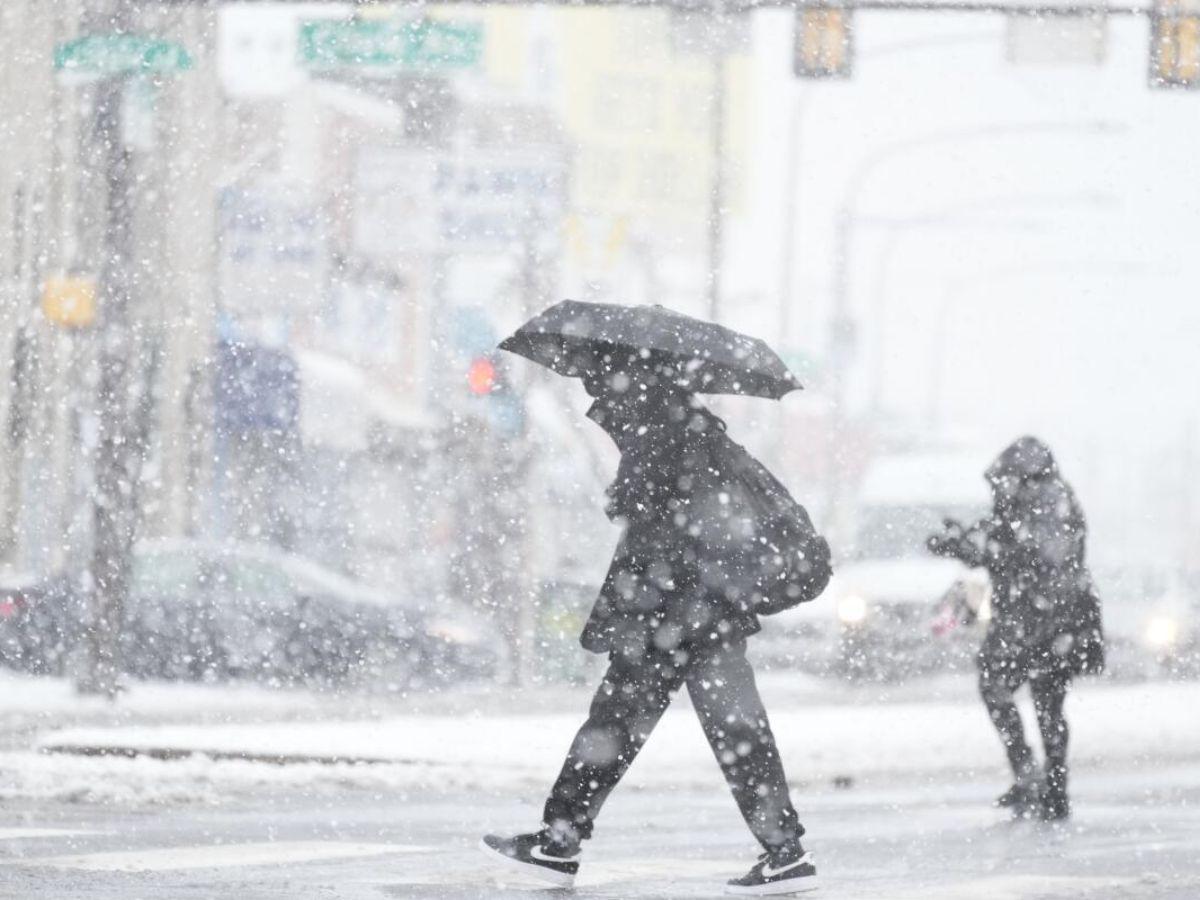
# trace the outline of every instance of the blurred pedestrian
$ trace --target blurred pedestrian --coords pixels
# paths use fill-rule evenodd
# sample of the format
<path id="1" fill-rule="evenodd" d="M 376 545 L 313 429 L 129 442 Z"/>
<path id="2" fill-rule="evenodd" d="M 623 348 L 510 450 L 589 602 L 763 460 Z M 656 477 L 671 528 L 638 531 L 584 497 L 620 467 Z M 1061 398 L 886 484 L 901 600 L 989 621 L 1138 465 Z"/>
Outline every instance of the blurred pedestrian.
<path id="1" fill-rule="evenodd" d="M 1065 695 L 1074 676 L 1099 672 L 1104 667 L 1104 645 L 1099 603 L 1085 560 L 1086 522 L 1072 488 L 1062 477 L 1050 449 L 1038 439 L 1026 435 L 1007 447 L 984 473 L 993 495 L 992 516 L 966 528 L 948 519 L 944 533 L 930 537 L 929 550 L 987 570 L 991 581 L 991 617 L 977 658 L 980 694 L 1003 742 L 1015 782 L 996 802 L 1021 817 L 1036 816 L 1046 820 L 1061 820 L 1070 816 L 1067 757 L 1069 730 L 1064 711 Z M 1015 690 L 1029 683 L 1045 756 L 1044 769 L 1037 766 L 1013 698 Z"/>

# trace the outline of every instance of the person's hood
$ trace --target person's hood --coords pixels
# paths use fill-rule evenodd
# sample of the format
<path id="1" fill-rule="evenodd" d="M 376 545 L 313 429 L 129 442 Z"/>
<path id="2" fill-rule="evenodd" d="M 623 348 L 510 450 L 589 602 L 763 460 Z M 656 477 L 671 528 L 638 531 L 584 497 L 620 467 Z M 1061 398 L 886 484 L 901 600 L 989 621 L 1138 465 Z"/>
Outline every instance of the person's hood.
<path id="1" fill-rule="evenodd" d="M 1004 478 L 1013 478 L 1025 480 L 1049 477 L 1057 473 L 1057 465 L 1050 448 L 1043 442 L 1034 436 L 1022 436 L 1004 449 L 985 472 L 985 478 L 993 484 Z"/>
<path id="2" fill-rule="evenodd" d="M 669 394 L 651 395 L 642 406 L 617 403 L 603 397 L 595 400 L 586 412 L 586 417 L 597 423 L 614 441 L 623 453 L 639 446 L 647 446 L 675 440 L 680 434 L 684 434 L 696 415 L 717 421 L 723 429 L 723 424 L 696 400 L 694 395 L 677 392 Z"/>
<path id="3" fill-rule="evenodd" d="M 589 407 L 586 413 L 586 417 L 600 426 L 617 445 L 623 453 L 629 446 L 632 428 L 632 422 L 627 418 L 619 415 L 619 410 L 610 403 L 603 399 L 597 399 Z"/>

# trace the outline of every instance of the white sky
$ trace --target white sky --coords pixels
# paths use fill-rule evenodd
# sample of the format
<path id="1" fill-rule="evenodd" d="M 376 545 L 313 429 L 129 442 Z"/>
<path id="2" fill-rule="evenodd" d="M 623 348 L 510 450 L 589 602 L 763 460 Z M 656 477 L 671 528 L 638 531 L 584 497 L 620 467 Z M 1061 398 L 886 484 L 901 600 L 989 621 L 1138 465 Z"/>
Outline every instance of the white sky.
<path id="1" fill-rule="evenodd" d="M 1178 508 L 1168 523 L 1160 503 L 1180 505 L 1190 496 L 1195 517 L 1200 439 L 1200 92 L 1151 90 L 1147 85 L 1149 25 L 1142 19 L 1114 18 L 1109 25 L 1107 59 L 1102 66 L 1017 67 L 1004 60 L 1004 22 L 993 15 L 859 13 L 856 71 L 849 82 L 796 82 L 790 75 L 791 16 L 774 12 L 760 14 L 756 27 L 756 75 L 760 92 L 751 216 L 734 230 L 732 293 L 767 298 L 741 323 L 765 335 L 777 334 L 774 304 L 781 281 L 782 196 L 791 108 L 801 108 L 797 166 L 796 303 L 789 343 L 819 354 L 824 348 L 834 263 L 834 220 L 855 175 L 872 158 L 854 207 L 858 216 L 878 221 L 856 227 L 851 264 L 851 304 L 860 328 L 859 357 L 851 393 L 862 408 L 879 377 L 883 409 L 925 428 L 941 370 L 941 418 L 993 445 L 1030 430 L 1050 439 L 1082 493 L 1128 518 L 1145 515 L 1137 530 L 1147 542 L 1180 527 Z M 886 227 L 878 219 L 944 219 L 906 228 Z M 939 320 L 944 320 L 945 363 L 937 365 Z M 946 134 L 961 135 L 897 151 L 896 146 Z M 1187 429 L 1192 432 L 1191 469 L 1185 465 Z"/>

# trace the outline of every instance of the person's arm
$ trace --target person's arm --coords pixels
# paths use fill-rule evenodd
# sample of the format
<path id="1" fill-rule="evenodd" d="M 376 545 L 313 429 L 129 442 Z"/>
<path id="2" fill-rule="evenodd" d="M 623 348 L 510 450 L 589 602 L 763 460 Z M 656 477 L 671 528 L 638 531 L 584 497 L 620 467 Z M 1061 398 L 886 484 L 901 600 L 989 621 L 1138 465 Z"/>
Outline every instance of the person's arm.
<path id="1" fill-rule="evenodd" d="M 1023 512 L 1021 523 L 1017 531 L 1018 542 L 1031 567 L 1052 571 L 1058 571 L 1083 563 L 1086 527 L 1082 512 L 1071 491 L 1063 482 L 1055 479 L 1043 483 Z"/>
<path id="2" fill-rule="evenodd" d="M 956 559 L 968 566 L 974 568 L 987 566 L 989 553 L 988 538 L 991 530 L 989 520 L 981 520 L 968 527 L 953 519 L 946 518 L 943 523 L 943 532 L 932 535 L 927 541 L 927 548 L 935 555 Z"/>

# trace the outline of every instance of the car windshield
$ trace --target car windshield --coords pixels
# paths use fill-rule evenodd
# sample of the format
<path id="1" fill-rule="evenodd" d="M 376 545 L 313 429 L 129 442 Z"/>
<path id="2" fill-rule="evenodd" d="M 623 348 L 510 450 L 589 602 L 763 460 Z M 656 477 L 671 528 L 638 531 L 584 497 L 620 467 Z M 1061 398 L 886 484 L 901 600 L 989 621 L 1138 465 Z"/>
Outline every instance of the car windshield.
<path id="1" fill-rule="evenodd" d="M 988 510 L 972 505 L 952 506 L 926 505 L 870 507 L 861 511 L 855 551 L 855 556 L 860 559 L 890 559 L 926 556 L 925 542 L 929 535 L 941 530 L 945 518 L 953 518 L 968 525 L 986 514 Z"/>
<path id="2" fill-rule="evenodd" d="M 219 582 L 220 592 L 251 606 L 267 609 L 280 609 L 289 607 L 296 602 L 297 589 L 289 575 L 279 567 L 269 563 L 245 558 L 232 554 L 221 559 Z"/>
<path id="3" fill-rule="evenodd" d="M 154 552 L 137 554 L 134 560 L 131 592 L 134 597 L 182 600 L 198 589 L 201 579 L 202 566 L 197 556 L 181 552 Z"/>

